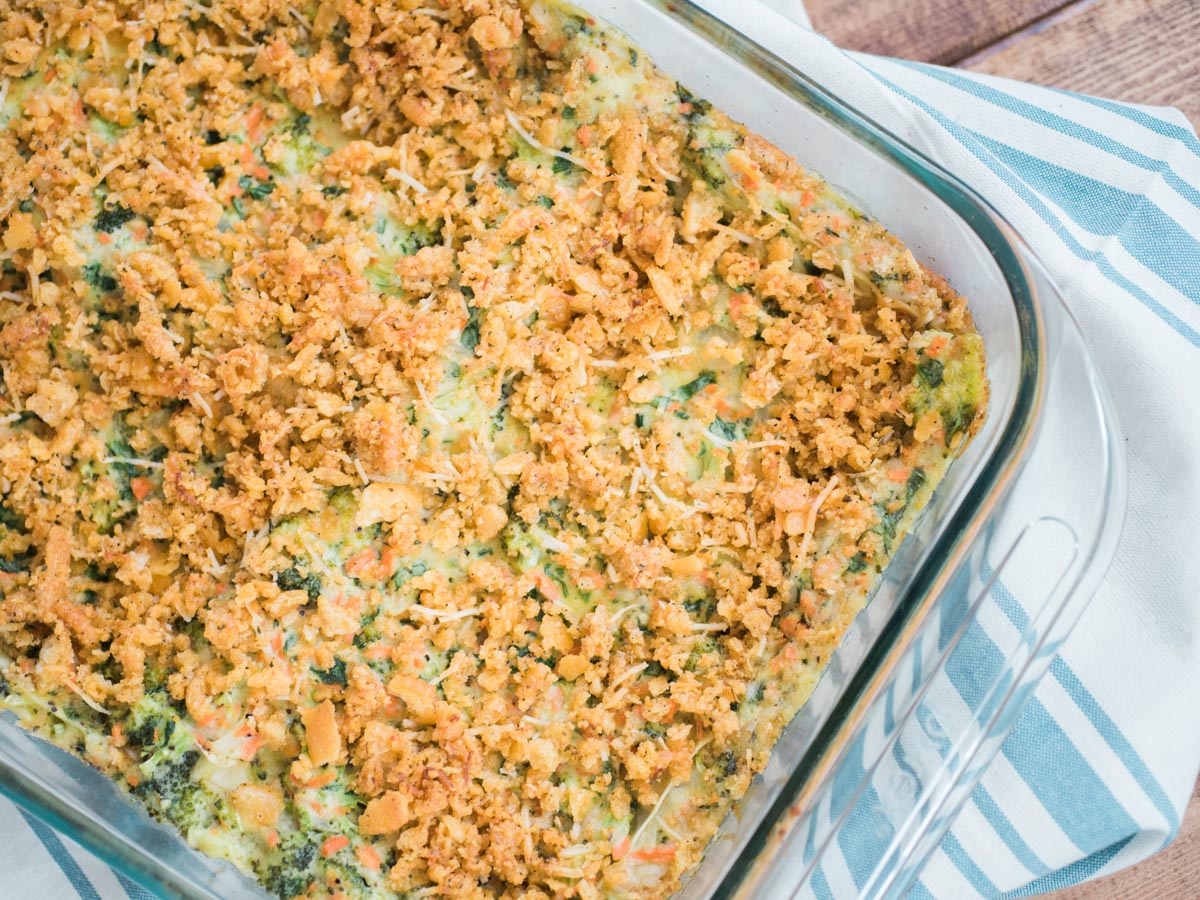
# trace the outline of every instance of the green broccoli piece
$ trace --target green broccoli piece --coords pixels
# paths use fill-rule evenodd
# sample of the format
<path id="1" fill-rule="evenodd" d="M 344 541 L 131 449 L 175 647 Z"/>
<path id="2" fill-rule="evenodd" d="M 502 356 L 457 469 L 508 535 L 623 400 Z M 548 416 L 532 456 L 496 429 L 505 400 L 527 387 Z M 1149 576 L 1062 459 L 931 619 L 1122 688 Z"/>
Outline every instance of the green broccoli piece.
<path id="1" fill-rule="evenodd" d="M 306 892 L 316 876 L 311 867 L 317 857 L 318 843 L 303 832 L 296 832 L 283 839 L 273 855 L 273 861 L 260 870 L 264 887 L 281 900 L 289 900 Z"/>
<path id="2" fill-rule="evenodd" d="M 137 216 L 132 209 L 116 202 L 113 206 L 102 207 L 95 219 L 94 227 L 98 231 L 110 234 Z"/>
<path id="3" fill-rule="evenodd" d="M 117 280 L 105 271 L 99 262 L 92 262 L 85 265 L 82 272 L 84 281 L 102 293 L 114 292 L 119 287 Z"/>
<path id="4" fill-rule="evenodd" d="M 257 200 L 263 200 L 275 190 L 276 186 L 275 182 L 271 178 L 264 181 L 259 181 L 247 175 L 241 175 L 238 180 L 238 185 L 250 199 Z"/>
<path id="5" fill-rule="evenodd" d="M 306 592 L 310 602 L 314 602 L 319 598 L 322 588 L 321 579 L 315 574 L 302 575 L 297 567 L 293 566 L 276 575 L 276 583 L 281 590 L 287 591 L 302 590 Z"/>

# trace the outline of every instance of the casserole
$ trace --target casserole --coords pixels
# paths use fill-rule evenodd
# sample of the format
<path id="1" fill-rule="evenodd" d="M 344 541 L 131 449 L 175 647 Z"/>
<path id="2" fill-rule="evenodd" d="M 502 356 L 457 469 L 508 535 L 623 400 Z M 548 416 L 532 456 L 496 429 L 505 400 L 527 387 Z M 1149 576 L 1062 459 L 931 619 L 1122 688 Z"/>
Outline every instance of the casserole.
<path id="1" fill-rule="evenodd" d="M 997 377 L 1010 379 L 1003 397 L 1002 417 L 986 434 L 991 435 L 981 458 L 976 452 L 976 470 L 966 466 L 959 467 L 969 471 L 978 471 L 980 480 L 959 484 L 969 484 L 977 499 L 993 496 L 1002 485 L 1003 471 L 993 468 L 999 455 L 1010 465 L 1017 457 L 1029 434 L 1038 393 L 1037 377 L 1040 372 L 1038 365 L 1043 352 L 1038 342 L 1041 337 L 1037 309 L 1032 304 L 1031 290 L 1011 271 L 999 271 L 1015 300 L 1016 311 L 1010 315 L 1001 309 L 990 317 L 991 341 L 999 344 L 991 362 L 994 383 Z M 948 546 L 943 542 L 942 546 L 924 552 L 917 544 L 907 550 L 905 564 L 898 558 L 888 570 L 889 580 L 905 570 L 903 565 L 911 565 L 911 577 L 918 585 L 922 576 L 928 577 L 937 566 L 931 567 L 929 561 L 941 557 L 940 565 L 944 566 L 951 561 L 943 556 Z M 888 615 L 888 605 L 883 603 L 880 614 L 868 618 L 885 619 L 890 628 L 896 628 L 914 609 L 911 605 L 916 594 L 911 583 L 896 589 L 896 604 L 892 612 L 900 615 Z M 720 97 L 717 85 L 713 84 L 710 92 L 719 105 L 729 109 L 752 126 L 765 132 L 788 150 L 794 148 L 756 122 L 752 110 L 747 110 Z M 983 291 L 992 291 L 995 286 L 984 275 L 974 274 L 975 289 L 966 283 L 972 276 L 968 273 L 958 285 L 975 297 Z M 972 498 L 951 494 L 940 497 L 943 514 L 949 517 L 961 512 L 960 505 Z M 1014 255 L 995 240 L 995 232 L 984 236 L 994 240 L 990 247 L 985 239 L 982 245 L 994 255 L 1008 264 L 1016 263 Z M 981 270 L 996 274 L 995 264 L 988 268 L 986 257 L 976 245 L 973 254 L 954 247 L 960 258 L 979 263 Z M 950 541 L 962 539 L 964 533 L 955 533 L 954 520 L 948 525 L 944 519 L 939 523 L 942 527 L 931 532 L 931 539 L 943 538 L 950 533 Z M 671 67 L 656 50 L 651 39 L 640 35 L 631 27 L 627 27 L 636 41 L 642 42 L 669 72 Z M 1013 352 L 1013 346 L 1005 347 L 1000 334 L 1006 324 L 1017 337 L 1018 352 Z M 750 95 L 757 105 L 775 99 L 768 90 L 758 90 L 758 85 Z M 865 642 L 874 653 L 885 645 L 871 635 Z M 853 670 L 852 648 L 839 656 L 839 660 Z M 677 72 L 671 72 L 687 83 L 701 84 L 699 73 L 694 79 Z M 820 171 L 823 166 L 813 162 L 802 152 L 798 152 L 802 159 Z M 709 79 L 719 72 L 719 66 L 713 65 L 707 70 Z M 869 179 L 864 181 L 860 170 L 854 184 L 869 183 Z M 810 759 L 820 744 L 819 740 L 807 754 Z M 618 19 L 625 10 L 613 10 L 613 18 Z M 968 515 L 968 519 L 978 528 L 976 516 Z M 877 214 L 879 203 L 868 207 Z M 839 178 L 826 168 L 836 184 Z M 887 597 L 888 591 L 883 589 L 879 596 Z M 860 677 L 856 676 L 851 682 L 851 689 Z M 875 607 L 880 607 L 880 597 L 876 597 Z M 948 268 L 944 263 L 938 262 L 939 267 Z M 985 328 L 982 316 L 979 327 Z M 626 27 L 618 21 L 618 27 Z"/>

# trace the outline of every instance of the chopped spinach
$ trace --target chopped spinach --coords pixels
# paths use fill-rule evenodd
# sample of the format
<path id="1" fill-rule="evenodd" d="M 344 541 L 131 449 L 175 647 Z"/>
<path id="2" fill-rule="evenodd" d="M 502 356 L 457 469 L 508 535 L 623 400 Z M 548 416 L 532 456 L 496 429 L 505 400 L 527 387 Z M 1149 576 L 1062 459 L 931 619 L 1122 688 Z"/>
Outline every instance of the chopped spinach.
<path id="1" fill-rule="evenodd" d="M 942 416 L 945 433 L 945 439 L 948 443 L 957 433 L 966 431 L 974 421 L 977 411 L 976 407 L 968 403 L 958 403 L 952 407 L 943 409 Z"/>
<path id="2" fill-rule="evenodd" d="M 460 340 L 463 346 L 469 350 L 474 351 L 480 342 L 480 312 L 479 308 L 472 305 L 468 305 L 468 322 L 464 327 L 460 336 Z"/>
<path id="3" fill-rule="evenodd" d="M 944 364 L 939 360 L 931 358 L 922 354 L 917 365 L 917 376 L 920 381 L 932 389 L 942 385 L 944 378 Z"/>
<path id="4" fill-rule="evenodd" d="M 716 374 L 710 370 L 703 370 L 698 377 L 685 384 L 672 393 L 672 398 L 684 403 L 716 381 Z"/>
<path id="5" fill-rule="evenodd" d="M 397 572 L 393 575 L 391 583 L 394 590 L 401 587 L 414 577 L 418 577 L 424 574 L 428 571 L 428 566 L 423 560 L 415 560 L 411 564 L 405 565 L 401 565 Z"/>
<path id="6" fill-rule="evenodd" d="M 709 431 L 715 435 L 729 441 L 738 440 L 740 435 L 736 424 L 717 417 L 709 427 Z"/>
<path id="7" fill-rule="evenodd" d="M 922 468 L 916 467 L 910 474 L 907 480 L 906 489 L 906 504 L 911 501 L 913 497 L 928 480 L 926 473 Z"/>
<path id="8" fill-rule="evenodd" d="M 707 101 L 697 97 L 677 82 L 676 91 L 680 104 L 688 106 L 690 110 L 681 113 L 687 121 L 693 121 L 706 115 L 711 109 L 711 104 Z"/>
<path id="9" fill-rule="evenodd" d="M 346 668 L 346 662 L 340 659 L 335 659 L 333 665 L 327 669 L 320 669 L 312 666 L 311 671 L 314 677 L 324 684 L 347 685 Z"/>
<path id="10" fill-rule="evenodd" d="M 244 192 L 249 197 L 254 200 L 263 200 L 275 190 L 276 185 L 273 179 L 269 179 L 262 181 L 255 179 L 248 175 L 241 175 L 238 180 L 238 185 Z"/>
<path id="11" fill-rule="evenodd" d="M 572 172 L 576 165 L 569 160 L 557 156 L 553 158 L 552 171 L 555 175 L 563 175 Z M 562 152 L 569 152 L 569 147 L 563 147 Z"/>

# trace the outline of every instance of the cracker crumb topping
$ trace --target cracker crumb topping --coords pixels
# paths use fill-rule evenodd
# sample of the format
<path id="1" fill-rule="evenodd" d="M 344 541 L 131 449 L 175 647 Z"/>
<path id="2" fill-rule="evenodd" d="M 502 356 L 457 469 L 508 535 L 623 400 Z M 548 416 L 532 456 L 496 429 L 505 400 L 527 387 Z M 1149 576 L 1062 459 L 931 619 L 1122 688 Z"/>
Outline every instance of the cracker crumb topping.
<path id="1" fill-rule="evenodd" d="M 978 427 L 987 401 L 982 345 L 964 301 L 887 232 L 787 156 L 669 78 L 619 35 L 575 8 L 542 0 L 319 0 L 0 2 L 0 695 L 27 725 L 109 773 L 201 850 L 233 860 L 280 897 L 667 897 L 770 753 L 955 453 Z"/>

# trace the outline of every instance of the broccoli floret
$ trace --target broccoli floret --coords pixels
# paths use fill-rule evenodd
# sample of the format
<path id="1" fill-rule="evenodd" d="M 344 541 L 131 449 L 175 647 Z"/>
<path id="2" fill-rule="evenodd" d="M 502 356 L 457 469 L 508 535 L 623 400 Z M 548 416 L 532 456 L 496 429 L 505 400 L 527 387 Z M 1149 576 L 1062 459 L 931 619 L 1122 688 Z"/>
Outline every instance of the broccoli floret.
<path id="1" fill-rule="evenodd" d="M 376 610 L 361 619 L 360 630 L 355 636 L 353 642 L 355 647 L 362 649 L 379 640 L 382 636 L 379 626 L 376 621 L 380 612 Z"/>
<path id="2" fill-rule="evenodd" d="M 261 870 L 262 882 L 268 891 L 283 900 L 288 900 L 304 893 L 314 879 L 312 865 L 317 856 L 318 844 L 302 832 L 296 832 L 283 839 L 274 854 L 274 861 Z"/>
<path id="3" fill-rule="evenodd" d="M 276 575 L 276 583 L 280 589 L 285 591 L 304 590 L 307 594 L 310 602 L 314 602 L 320 597 L 322 586 L 320 578 L 315 574 L 302 575 L 296 567 L 293 566 Z"/>
<path id="4" fill-rule="evenodd" d="M 691 672 L 696 671 L 700 664 L 701 659 L 705 656 L 719 651 L 719 644 L 712 638 L 703 638 L 696 643 L 691 652 L 685 665 L 685 670 Z"/>
<path id="5" fill-rule="evenodd" d="M 344 892 L 349 891 L 351 896 L 371 896 L 370 887 L 367 881 L 356 867 L 342 863 L 336 859 L 330 859 L 324 863 L 325 876 L 331 887 L 340 889 Z"/>
<path id="6" fill-rule="evenodd" d="M 192 781 L 183 786 L 176 795 L 172 797 L 165 811 L 165 815 L 178 827 L 185 832 L 193 828 L 209 828 L 218 819 L 221 802 L 218 796 L 202 783 Z"/>
<path id="7" fill-rule="evenodd" d="M 201 757 L 200 751 L 191 748 L 173 759 L 166 759 L 153 766 L 154 759 L 165 755 L 163 750 L 158 751 L 143 765 L 143 769 L 150 768 L 152 773 L 137 785 L 135 792 L 141 795 L 156 797 L 165 815 L 174 800 L 178 798 L 190 782 L 192 771 Z"/>
<path id="8" fill-rule="evenodd" d="M 154 713 L 150 713 L 142 716 L 135 715 L 124 731 L 127 742 L 142 748 L 143 758 L 147 758 L 167 744 L 173 735 L 176 727 L 174 719 Z"/>
<path id="9" fill-rule="evenodd" d="M 118 203 L 108 207 L 103 207 L 97 215 L 95 221 L 95 230 L 106 233 L 111 233 L 136 217 L 132 209 Z"/>
<path id="10" fill-rule="evenodd" d="M 119 286 L 117 280 L 105 271 L 99 262 L 90 262 L 83 267 L 83 275 L 85 282 L 103 293 L 115 292 Z"/>

